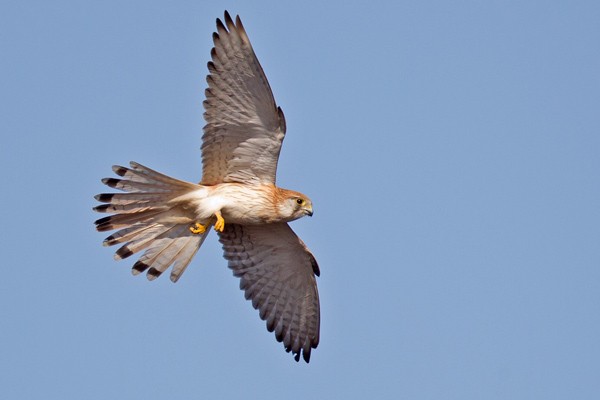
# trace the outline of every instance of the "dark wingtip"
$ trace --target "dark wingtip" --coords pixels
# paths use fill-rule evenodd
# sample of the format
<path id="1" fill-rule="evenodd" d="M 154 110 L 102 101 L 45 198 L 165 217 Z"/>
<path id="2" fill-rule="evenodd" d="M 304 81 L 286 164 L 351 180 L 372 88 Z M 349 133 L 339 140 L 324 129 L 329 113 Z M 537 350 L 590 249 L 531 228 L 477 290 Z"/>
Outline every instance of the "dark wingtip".
<path id="1" fill-rule="evenodd" d="M 311 352 L 309 351 L 303 351 L 302 354 L 303 354 L 303 358 L 306 363 L 309 363 L 310 361 Z"/>
<path id="2" fill-rule="evenodd" d="M 246 32 L 241 20 L 241 19 L 238 14 L 236 17 L 236 24 L 238 32 L 242 35 L 240 35 L 245 42 L 249 44 L 249 39 Z"/>
<path id="3" fill-rule="evenodd" d="M 216 68 L 213 61 L 208 61 L 207 64 L 207 68 L 211 74 L 216 72 Z"/>
<path id="4" fill-rule="evenodd" d="M 282 109 L 278 106 L 277 108 L 279 120 L 279 127 L 281 131 L 285 134 L 287 129 L 286 124 L 285 116 Z"/>
<path id="5" fill-rule="evenodd" d="M 275 335 L 276 339 L 278 342 L 282 342 L 284 336 L 282 332 L 279 332 L 275 331 Z M 291 351 L 288 349 L 286 349 L 287 352 Z"/>
<path id="6" fill-rule="evenodd" d="M 231 18 L 230 14 L 226 9 L 224 12 L 224 18 L 227 25 L 232 24 L 233 22 L 232 18 Z"/>
<path id="7" fill-rule="evenodd" d="M 217 18 L 216 21 L 217 30 L 219 30 L 221 29 L 226 31 L 225 25 L 223 23 L 220 18 Z M 226 16 L 228 15 L 226 11 Z"/>
<path id="8" fill-rule="evenodd" d="M 315 274 L 318 278 L 320 275 L 320 269 L 317 262 L 315 257 L 311 254 L 310 260 L 314 275 Z"/>

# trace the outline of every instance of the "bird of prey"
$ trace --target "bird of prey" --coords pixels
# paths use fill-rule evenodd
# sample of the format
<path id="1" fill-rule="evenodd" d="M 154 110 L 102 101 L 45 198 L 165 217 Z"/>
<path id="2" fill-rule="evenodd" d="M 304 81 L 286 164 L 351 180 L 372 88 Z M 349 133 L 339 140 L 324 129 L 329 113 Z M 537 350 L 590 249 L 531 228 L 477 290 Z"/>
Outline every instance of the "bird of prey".
<path id="1" fill-rule="evenodd" d="M 98 212 L 113 214 L 95 221 L 97 231 L 115 231 L 103 241 L 104 246 L 121 245 L 115 255 L 116 261 L 144 251 L 132 268 L 133 275 L 145 272 L 149 281 L 157 278 L 172 265 L 170 278 L 174 283 L 178 280 L 206 238 L 212 226 L 217 232 L 229 267 L 240 280 L 240 287 L 270 331 L 298 361 L 302 357 L 308 363 L 312 351 L 319 343 L 320 312 L 316 278 L 319 274 L 319 268 L 314 256 L 289 226 L 289 222 L 313 213 L 312 201 L 302 193 L 276 187 L 276 168 L 286 127 L 283 111 L 276 104 L 269 84 L 238 15 L 234 21 L 226 10 L 223 20 L 217 18 L 208 70 L 203 132 L 201 149 L 202 157 L 202 177 L 199 184 L 174 179 L 133 161 L 129 167 L 113 166 L 113 170 L 120 178 L 104 178 L 103 184 L 123 192 L 98 194 L 94 198 L 102 204 L 93 209 Z"/>

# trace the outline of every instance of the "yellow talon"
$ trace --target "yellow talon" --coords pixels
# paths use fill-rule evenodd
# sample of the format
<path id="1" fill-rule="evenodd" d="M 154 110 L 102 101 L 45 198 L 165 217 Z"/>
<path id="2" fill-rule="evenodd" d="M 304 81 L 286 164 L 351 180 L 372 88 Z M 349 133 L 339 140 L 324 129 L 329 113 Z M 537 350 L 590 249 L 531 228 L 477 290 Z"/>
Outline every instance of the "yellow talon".
<path id="1" fill-rule="evenodd" d="M 220 212 L 218 210 L 215 214 L 217 220 L 214 226 L 215 231 L 223 232 L 225 224 L 225 222 Z"/>
<path id="2" fill-rule="evenodd" d="M 206 231 L 206 227 L 197 222 L 194 225 L 189 228 L 192 233 L 195 234 L 201 234 L 205 232 Z"/>

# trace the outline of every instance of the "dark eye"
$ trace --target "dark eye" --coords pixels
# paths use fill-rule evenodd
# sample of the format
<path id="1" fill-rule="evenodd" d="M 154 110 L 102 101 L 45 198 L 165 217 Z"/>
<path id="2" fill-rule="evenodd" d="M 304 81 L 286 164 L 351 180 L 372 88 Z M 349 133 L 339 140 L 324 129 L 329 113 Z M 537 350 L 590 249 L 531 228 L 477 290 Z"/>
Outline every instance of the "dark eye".
<path id="1" fill-rule="evenodd" d="M 296 202 L 298 205 L 302 205 L 304 204 L 304 200 L 300 198 L 298 198 L 297 200 L 296 198 Z"/>

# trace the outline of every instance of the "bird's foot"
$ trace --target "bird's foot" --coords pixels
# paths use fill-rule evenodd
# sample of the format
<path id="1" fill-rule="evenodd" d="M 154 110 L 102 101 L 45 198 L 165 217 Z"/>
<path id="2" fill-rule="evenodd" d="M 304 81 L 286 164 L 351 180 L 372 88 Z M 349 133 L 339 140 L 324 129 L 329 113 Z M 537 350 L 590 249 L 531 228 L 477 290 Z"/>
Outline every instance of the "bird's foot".
<path id="1" fill-rule="evenodd" d="M 206 227 L 197 222 L 192 226 L 189 227 L 190 231 L 194 234 L 201 234 L 205 232 L 206 231 Z"/>
<path id="2" fill-rule="evenodd" d="M 217 220 L 214 226 L 215 231 L 222 232 L 223 232 L 225 226 L 225 222 L 220 212 L 218 210 L 215 214 Z"/>

